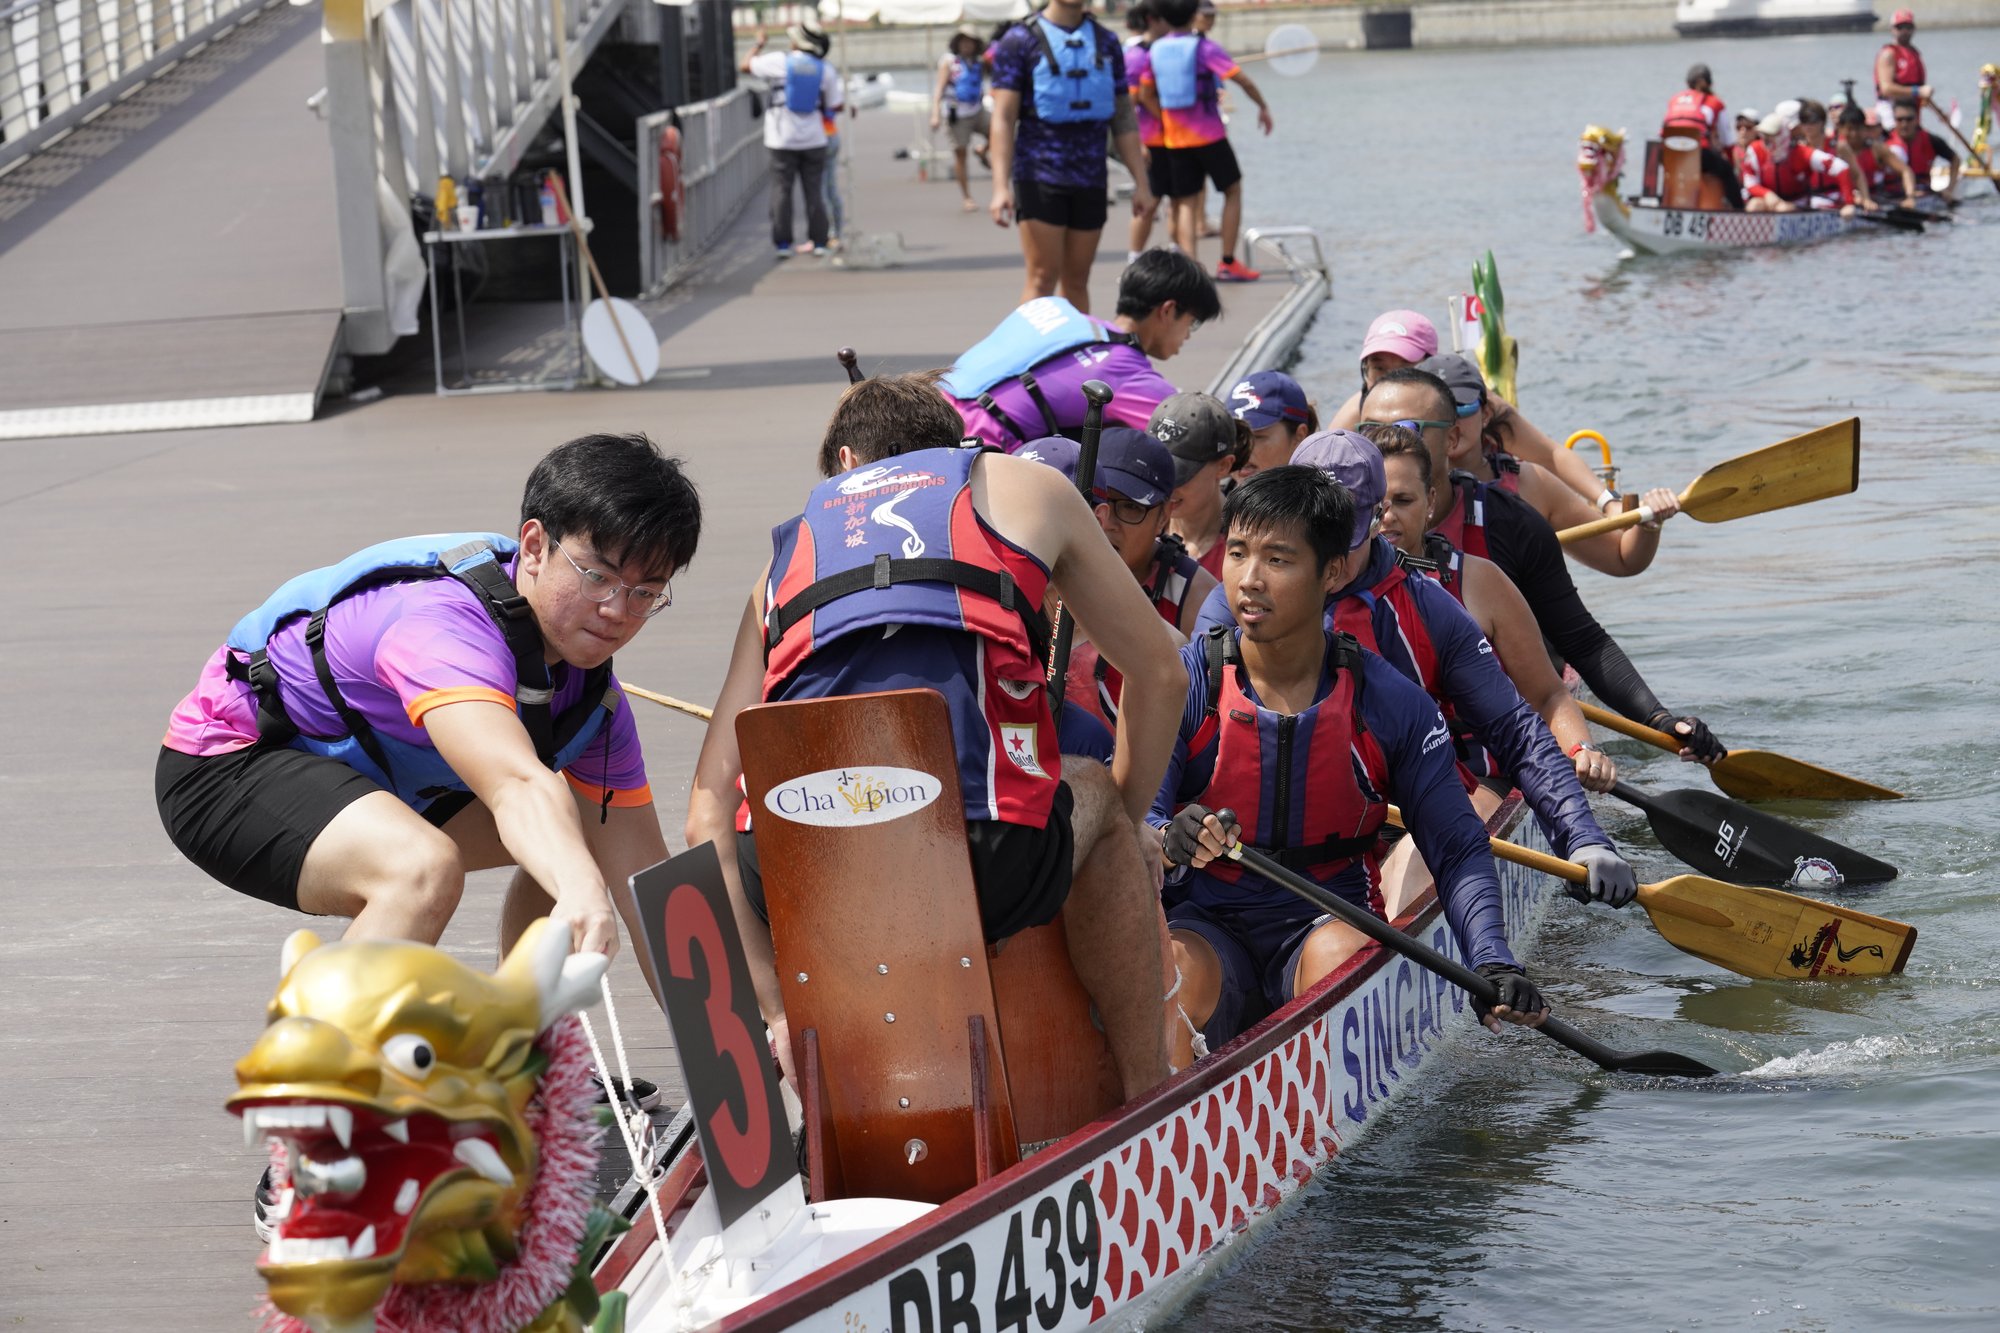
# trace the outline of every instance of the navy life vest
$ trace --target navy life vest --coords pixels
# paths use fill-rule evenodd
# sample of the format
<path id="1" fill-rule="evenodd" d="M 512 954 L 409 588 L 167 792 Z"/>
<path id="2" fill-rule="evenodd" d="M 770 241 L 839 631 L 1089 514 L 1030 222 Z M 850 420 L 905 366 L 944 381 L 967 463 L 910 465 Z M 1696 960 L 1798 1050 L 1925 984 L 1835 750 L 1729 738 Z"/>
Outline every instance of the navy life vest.
<path id="1" fill-rule="evenodd" d="M 516 663 L 518 713 L 543 764 L 559 771 L 577 760 L 617 702 L 606 690 L 612 669 L 609 660 L 587 673 L 580 698 L 558 718 L 551 715 L 552 683 L 540 630 L 528 602 L 509 580 L 501 562 L 519 549 L 514 539 L 491 533 L 460 533 L 396 539 L 371 546 L 337 564 L 294 576 L 233 628 L 227 640 L 226 670 L 230 678 L 250 684 L 257 695 L 259 732 L 263 741 L 333 758 L 366 775 L 415 808 L 465 786 L 436 750 L 377 733 L 341 694 L 324 647 L 326 615 L 333 604 L 365 588 L 396 581 L 450 577 L 471 588 L 502 632 Z M 341 736 L 315 737 L 300 732 L 283 705 L 278 674 L 266 655 L 271 636 L 300 615 L 310 615 L 304 634 L 320 689 L 347 729 Z"/>
<path id="2" fill-rule="evenodd" d="M 821 109 L 823 98 L 823 61 L 805 52 L 794 50 L 788 54 L 784 84 L 785 106 L 794 114 L 803 116 L 815 114 Z"/>
<path id="3" fill-rule="evenodd" d="M 923 642 L 890 638 L 878 648 L 886 665 L 901 652 L 895 673 L 937 679 L 951 712 L 967 818 L 1044 825 L 1058 778 L 1060 749 L 1046 681 L 1051 630 L 1041 608 L 1049 579 L 1039 562 L 986 527 L 972 507 L 970 473 L 981 449 L 939 448 L 909 452 L 831 478 L 813 489 L 803 514 L 773 529 L 773 559 L 764 597 L 765 700 L 814 696 L 826 692 L 812 659 L 861 631 L 916 625 L 958 631 L 977 638 L 976 679 L 967 678 L 962 659 L 917 663 Z"/>
<path id="4" fill-rule="evenodd" d="M 1043 58 L 1032 65 L 1033 97 L 1023 107 L 1032 112 L 1032 118 L 1052 123 L 1105 122 L 1113 117 L 1117 92 L 1111 67 L 1100 44 L 1098 26 L 1086 15 L 1076 32 L 1067 32 L 1048 23 L 1042 14 L 1023 21 L 1041 46 Z"/>
<path id="5" fill-rule="evenodd" d="M 1288 716 L 1250 700 L 1238 680 L 1238 630 L 1220 625 L 1207 633 L 1208 698 L 1206 716 L 1188 746 L 1190 755 L 1199 754 L 1213 736 L 1218 747 L 1209 785 L 1191 800 L 1212 809 L 1231 808 L 1242 828 L 1244 841 L 1295 872 L 1324 882 L 1371 852 L 1387 815 L 1385 758 L 1361 720 L 1362 649 L 1350 634 L 1329 634 L 1334 678 L 1329 694 L 1304 712 Z M 1203 872 L 1230 884 L 1244 873 L 1238 862 L 1218 859 Z"/>
<path id="6" fill-rule="evenodd" d="M 1133 335 L 1097 323 L 1062 297 L 1048 296 L 1028 301 L 1009 314 L 988 336 L 962 354 L 940 382 L 944 392 L 954 399 L 975 402 L 1021 442 L 1052 435 L 1070 435 L 1081 423 L 1064 428 L 1031 371 L 1034 367 L 1083 347 L 1101 343 L 1137 343 Z M 1020 384 L 1042 414 L 1044 430 L 1027 431 L 997 404 L 989 391 L 1010 378 Z"/>
<path id="7" fill-rule="evenodd" d="M 1205 79 L 1198 63 L 1202 37 L 1192 34 L 1176 34 L 1159 39 L 1152 44 L 1149 52 L 1152 71 L 1161 107 L 1167 110 L 1187 110 L 1203 100 Z"/>
<path id="8" fill-rule="evenodd" d="M 982 102 L 984 82 L 983 69 L 978 59 L 967 60 L 959 57 L 953 57 L 955 71 L 950 82 L 950 89 L 953 100 L 963 106 L 977 106 Z"/>

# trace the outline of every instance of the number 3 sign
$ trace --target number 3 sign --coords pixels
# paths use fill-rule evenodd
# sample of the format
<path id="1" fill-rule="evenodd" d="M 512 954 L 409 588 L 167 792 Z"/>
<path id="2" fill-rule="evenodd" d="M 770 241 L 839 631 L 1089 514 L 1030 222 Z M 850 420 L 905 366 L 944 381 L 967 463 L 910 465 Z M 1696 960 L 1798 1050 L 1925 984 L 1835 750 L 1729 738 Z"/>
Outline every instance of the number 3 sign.
<path id="1" fill-rule="evenodd" d="M 664 1005 L 687 1086 L 712 1191 L 725 1229 L 798 1173 L 746 959 L 715 849 L 706 843 L 631 877 L 647 948 L 660 981 Z"/>

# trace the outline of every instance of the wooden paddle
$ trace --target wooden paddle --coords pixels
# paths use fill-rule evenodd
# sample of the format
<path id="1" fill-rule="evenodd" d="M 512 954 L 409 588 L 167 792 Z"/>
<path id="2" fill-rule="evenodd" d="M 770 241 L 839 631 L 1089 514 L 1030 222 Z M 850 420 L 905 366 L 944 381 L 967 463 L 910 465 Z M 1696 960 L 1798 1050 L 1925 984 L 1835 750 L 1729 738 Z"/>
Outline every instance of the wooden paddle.
<path id="1" fill-rule="evenodd" d="M 1979 154 L 1958 128 L 1936 104 L 1933 100 L 1927 97 L 1925 103 L 1938 117 L 1966 151 L 1969 161 L 1976 163 L 1982 160 Z M 2000 192 L 2000 176 L 1991 176 L 1987 177 L 1997 192 Z"/>
<path id="2" fill-rule="evenodd" d="M 1725 758 L 1708 768 L 1713 779 L 1725 793 L 1740 800 L 1814 799 L 1823 800 L 1892 800 L 1904 798 L 1900 792 L 1771 752 L 1756 750 L 1731 750 Z M 1586 718 L 1608 729 L 1677 754 L 1684 743 L 1669 734 L 1635 722 L 1599 706 L 1580 700 L 1578 705 Z"/>
<path id="3" fill-rule="evenodd" d="M 1775 816 L 1707 791 L 1682 789 L 1650 794 L 1621 781 L 1613 784 L 1609 794 L 1642 810 L 1660 843 L 1670 854 L 1704 874 L 1727 878 L 1733 883 L 1807 889 L 1889 882 L 1897 876 L 1897 868 L 1805 830 Z"/>
<path id="4" fill-rule="evenodd" d="M 1495 984 L 1475 971 L 1407 935 L 1373 913 L 1291 871 L 1260 852 L 1239 843 L 1226 854 L 1320 909 L 1338 918 L 1370 938 L 1457 985 L 1485 1005 L 1492 1006 L 1499 996 Z M 1602 1069 L 1660 1077 L 1707 1078 L 1720 1071 L 1691 1058 L 1667 1051 L 1629 1053 L 1612 1050 L 1551 1015 L 1533 1030 L 1594 1062 Z M 1230 812 L 1220 811 L 1225 824 L 1234 821 Z"/>
<path id="5" fill-rule="evenodd" d="M 1858 486 L 1859 418 L 1849 418 L 1713 466 L 1695 479 L 1679 497 L 1682 512 L 1702 522 L 1717 523 L 1850 493 Z M 1557 536 L 1564 544 L 1650 520 L 1653 511 L 1643 506 L 1560 531 Z"/>
<path id="6" fill-rule="evenodd" d="M 706 707 L 663 694 L 653 692 L 626 682 L 620 682 L 620 687 L 627 693 L 706 721 L 712 718 L 712 710 Z"/>
<path id="7" fill-rule="evenodd" d="M 1913 926 L 1778 890 L 1730 884 L 1700 876 L 1686 875 L 1639 887 L 1637 900 L 1663 938 L 1681 950 L 1743 975 L 1760 979 L 1821 979 L 1894 975 L 1902 972 L 1918 933 Z M 1495 856 L 1581 885 L 1590 877 L 1583 866 L 1492 837 L 1489 841 Z M 1401 823 L 1392 806 L 1391 819 Z"/>

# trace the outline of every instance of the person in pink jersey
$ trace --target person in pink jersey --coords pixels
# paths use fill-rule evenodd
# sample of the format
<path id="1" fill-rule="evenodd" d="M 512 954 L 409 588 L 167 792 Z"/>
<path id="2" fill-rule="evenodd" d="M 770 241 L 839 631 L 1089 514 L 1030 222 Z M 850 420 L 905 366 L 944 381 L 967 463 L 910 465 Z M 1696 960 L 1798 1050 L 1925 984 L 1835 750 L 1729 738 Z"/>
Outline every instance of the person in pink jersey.
<path id="1" fill-rule="evenodd" d="M 196 866 L 234 890 L 303 913 L 350 918 L 345 937 L 437 941 L 457 907 L 468 870 L 516 866 L 501 915 L 502 952 L 540 915 L 563 921 L 578 951 L 616 951 L 614 907 L 633 925 L 628 876 L 667 857 L 630 708 L 610 670 L 611 659 L 671 598 L 670 579 L 692 559 L 700 531 L 699 499 L 681 467 L 642 436 L 585 436 L 554 449 L 529 476 L 517 537 L 472 532 L 389 541 L 292 580 L 236 626 L 172 714 L 156 768 L 156 799 L 169 838 Z"/>

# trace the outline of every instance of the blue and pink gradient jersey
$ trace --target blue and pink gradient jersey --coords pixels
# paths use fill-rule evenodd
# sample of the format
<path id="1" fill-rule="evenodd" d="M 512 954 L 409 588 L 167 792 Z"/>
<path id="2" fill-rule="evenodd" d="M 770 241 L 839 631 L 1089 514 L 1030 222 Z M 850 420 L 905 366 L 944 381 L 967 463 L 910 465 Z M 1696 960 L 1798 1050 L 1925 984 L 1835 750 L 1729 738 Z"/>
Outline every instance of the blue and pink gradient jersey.
<path id="1" fill-rule="evenodd" d="M 328 614 L 324 647 L 345 700 L 381 735 L 426 747 L 425 717 L 436 707 L 468 700 L 488 700 L 513 710 L 517 667 L 504 637 L 472 591 L 454 578 L 436 578 L 378 585 L 337 601 Z M 259 739 L 254 693 L 247 684 L 230 679 L 223 664 L 228 648 L 219 648 L 205 665 L 194 688 L 173 711 L 163 745 L 188 755 L 207 757 L 244 748 Z M 652 800 L 631 708 L 621 694 L 614 715 L 565 775 L 593 800 L 602 800 L 608 786 L 612 806 L 636 806 Z M 270 640 L 267 651 L 280 676 L 282 700 L 292 720 L 308 735 L 334 737 L 346 729 L 318 686 L 304 635 L 307 616 L 286 623 Z M 586 673 L 559 665 L 552 709 L 558 716 L 579 698 Z"/>
<path id="2" fill-rule="evenodd" d="M 1227 132 L 1220 109 L 1220 84 L 1240 72 L 1238 64 L 1221 46 L 1208 38 L 1201 37 L 1196 60 L 1196 71 L 1201 89 L 1193 106 L 1177 110 L 1163 107 L 1161 114 L 1164 145 L 1171 148 L 1199 147 L 1225 139 Z M 1150 63 L 1142 82 L 1158 91 Z M 1142 81 L 1134 78 L 1135 85 Z"/>

